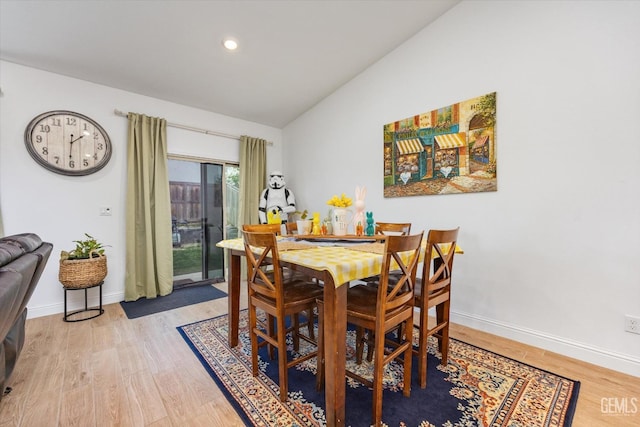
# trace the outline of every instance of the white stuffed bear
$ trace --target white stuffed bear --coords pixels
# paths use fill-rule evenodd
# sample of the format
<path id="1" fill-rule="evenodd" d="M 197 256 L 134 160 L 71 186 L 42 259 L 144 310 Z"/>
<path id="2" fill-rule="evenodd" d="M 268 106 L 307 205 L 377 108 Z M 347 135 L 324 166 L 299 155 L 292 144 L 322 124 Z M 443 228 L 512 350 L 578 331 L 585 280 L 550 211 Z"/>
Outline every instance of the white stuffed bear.
<path id="1" fill-rule="evenodd" d="M 259 210 L 259 217 L 260 223 L 267 223 L 267 211 L 275 214 L 280 212 L 282 223 L 287 223 L 288 214 L 296 212 L 295 199 L 294 195 L 290 190 L 285 187 L 285 182 L 283 174 L 279 171 L 274 171 L 269 175 L 268 184 L 268 188 L 263 190 L 260 197 Z"/>

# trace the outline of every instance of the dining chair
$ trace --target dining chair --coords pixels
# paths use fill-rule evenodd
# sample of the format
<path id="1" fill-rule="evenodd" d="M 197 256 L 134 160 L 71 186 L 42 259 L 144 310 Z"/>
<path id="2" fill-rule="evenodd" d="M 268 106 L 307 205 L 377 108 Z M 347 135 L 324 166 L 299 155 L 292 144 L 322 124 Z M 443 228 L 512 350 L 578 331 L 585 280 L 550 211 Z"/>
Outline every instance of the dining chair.
<path id="1" fill-rule="evenodd" d="M 435 336 L 438 341 L 438 348 L 442 355 L 441 365 L 446 366 L 448 362 L 451 284 L 453 264 L 459 228 L 448 230 L 429 230 L 427 237 L 427 242 L 421 278 L 416 279 L 415 296 L 414 305 L 419 308 L 419 337 L 418 350 L 413 352 L 418 353 L 418 368 L 419 384 L 421 388 L 425 388 L 427 379 L 427 359 L 428 337 Z M 428 311 L 434 307 L 436 311 L 436 324 L 430 328 L 428 324 Z"/>
<path id="2" fill-rule="evenodd" d="M 251 232 L 243 231 L 244 243 L 248 272 L 249 320 L 253 377 L 257 376 L 259 371 L 258 348 L 267 344 L 278 350 L 278 361 L 280 400 L 286 402 L 288 395 L 288 369 L 304 361 L 317 355 L 317 349 L 288 361 L 286 337 L 289 332 L 293 338 L 293 349 L 298 352 L 300 338 L 316 346 L 317 344 L 313 337 L 300 333 L 299 313 L 304 312 L 312 317 L 306 321 L 313 323 L 313 312 L 317 298 L 322 296 L 323 288 L 316 283 L 302 280 L 291 280 L 285 283 L 279 257 L 276 237 L 274 233 L 266 232 Z M 265 321 L 258 317 L 258 309 L 266 314 Z M 266 265 L 272 266 L 272 270 L 266 271 L 262 268 Z M 291 327 L 286 326 L 286 317 L 290 318 Z"/>
<path id="3" fill-rule="evenodd" d="M 395 343 L 391 351 L 385 351 L 385 334 L 403 324 L 402 331 L 410 331 L 413 324 L 414 294 L 415 280 L 423 233 L 413 235 L 390 236 L 386 239 L 379 286 L 375 288 L 364 285 L 357 285 L 347 290 L 347 322 L 356 327 L 356 363 L 361 364 L 364 344 L 367 340 L 365 330 L 374 331 L 374 364 L 373 380 L 369 380 L 347 369 L 347 375 L 373 389 L 372 421 L 375 426 L 381 426 L 384 366 L 402 355 L 403 377 L 403 395 L 409 397 L 411 385 L 412 335 L 402 337 Z M 318 303 L 318 348 L 319 360 L 316 381 L 316 385 L 319 390 L 324 382 L 324 365 L 323 302 L 319 298 Z M 398 280 L 393 283 L 389 281 L 389 273 L 399 271 Z"/>

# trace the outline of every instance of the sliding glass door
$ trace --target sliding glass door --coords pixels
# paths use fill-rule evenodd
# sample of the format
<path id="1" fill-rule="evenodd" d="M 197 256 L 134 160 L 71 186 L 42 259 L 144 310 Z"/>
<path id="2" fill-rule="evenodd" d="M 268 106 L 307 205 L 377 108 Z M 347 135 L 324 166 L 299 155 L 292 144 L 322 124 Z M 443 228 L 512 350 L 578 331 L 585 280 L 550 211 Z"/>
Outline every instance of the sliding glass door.
<path id="1" fill-rule="evenodd" d="M 232 178 L 237 174 L 238 166 L 213 163 L 197 160 L 169 159 L 169 172 L 172 216 L 174 288 L 203 283 L 214 283 L 224 281 L 224 253 L 222 249 L 215 246 L 217 242 L 226 238 L 228 233 L 232 238 L 237 231 L 235 225 L 237 214 L 237 179 Z"/>

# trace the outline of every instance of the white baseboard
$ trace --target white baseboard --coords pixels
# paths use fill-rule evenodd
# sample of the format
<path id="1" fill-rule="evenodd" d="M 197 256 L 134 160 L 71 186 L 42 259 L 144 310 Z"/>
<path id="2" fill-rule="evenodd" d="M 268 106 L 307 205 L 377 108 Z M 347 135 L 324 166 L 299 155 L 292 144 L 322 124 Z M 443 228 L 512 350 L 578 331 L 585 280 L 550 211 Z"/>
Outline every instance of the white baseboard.
<path id="1" fill-rule="evenodd" d="M 544 349 L 630 375 L 640 377 L 640 357 L 616 352 L 534 330 L 475 315 L 451 311 L 451 322 L 459 324 Z"/>
<path id="2" fill-rule="evenodd" d="M 27 319 L 59 314 L 63 317 L 64 309 L 64 301 L 54 304 L 39 306 L 28 306 Z M 79 291 L 74 290 L 73 292 L 69 293 L 67 302 L 68 306 L 67 310 L 70 312 L 79 309 L 84 308 L 84 293 Z M 124 301 L 124 292 L 103 295 L 103 306 L 108 304 L 117 303 Z M 95 296 L 90 296 L 88 299 L 87 304 L 89 308 L 99 306 L 99 297 Z"/>

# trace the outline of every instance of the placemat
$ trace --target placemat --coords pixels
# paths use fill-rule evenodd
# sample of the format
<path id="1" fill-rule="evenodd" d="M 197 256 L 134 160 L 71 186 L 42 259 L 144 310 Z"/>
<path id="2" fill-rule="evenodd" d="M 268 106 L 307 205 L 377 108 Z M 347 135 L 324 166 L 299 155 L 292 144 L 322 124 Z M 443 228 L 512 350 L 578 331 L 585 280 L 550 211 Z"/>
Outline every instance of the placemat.
<path id="1" fill-rule="evenodd" d="M 315 248 L 318 246 L 306 243 L 291 241 L 277 241 L 278 251 L 296 250 L 311 249 Z"/>
<path id="2" fill-rule="evenodd" d="M 384 254 L 385 246 L 383 243 L 366 243 L 362 244 L 347 246 L 346 249 L 379 254 Z"/>

